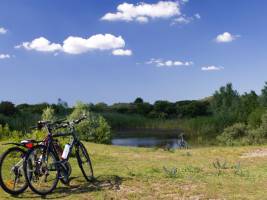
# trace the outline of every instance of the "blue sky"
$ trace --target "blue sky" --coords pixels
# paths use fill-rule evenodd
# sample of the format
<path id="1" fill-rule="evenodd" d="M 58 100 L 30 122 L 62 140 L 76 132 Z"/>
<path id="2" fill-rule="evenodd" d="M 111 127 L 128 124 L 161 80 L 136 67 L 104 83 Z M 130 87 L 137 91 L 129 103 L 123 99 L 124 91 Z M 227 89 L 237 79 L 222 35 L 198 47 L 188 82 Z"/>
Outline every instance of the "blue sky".
<path id="1" fill-rule="evenodd" d="M 103 1 L 71 0 L 45 1 L 23 0 L 1 0 L 0 5 L 0 100 L 9 100 L 18 103 L 56 102 L 59 97 L 71 104 L 79 100 L 87 102 L 105 102 L 110 104 L 117 102 L 130 102 L 140 95 L 145 101 L 153 102 L 160 99 L 174 101 L 189 99 L 198 99 L 212 95 L 215 90 L 228 82 L 232 82 L 235 88 L 242 93 L 246 91 L 254 90 L 259 93 L 265 81 L 267 72 L 267 15 L 266 11 L 267 1 L 257 0 L 226 0 L 152 1 L 115 1 L 107 0 Z"/>

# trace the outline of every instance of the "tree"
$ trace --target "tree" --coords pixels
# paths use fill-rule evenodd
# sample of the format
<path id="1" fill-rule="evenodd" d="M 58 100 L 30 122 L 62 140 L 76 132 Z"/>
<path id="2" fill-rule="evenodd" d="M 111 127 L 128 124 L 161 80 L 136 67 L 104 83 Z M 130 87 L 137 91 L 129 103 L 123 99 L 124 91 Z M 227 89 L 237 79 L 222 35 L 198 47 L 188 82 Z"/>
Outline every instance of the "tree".
<path id="1" fill-rule="evenodd" d="M 94 105 L 90 105 L 90 110 L 94 112 L 103 112 L 107 111 L 108 107 L 109 106 L 105 103 L 104 103 L 100 102 L 102 103 L 98 103 Z"/>
<path id="2" fill-rule="evenodd" d="M 134 104 L 140 104 L 144 103 L 143 99 L 139 97 L 137 97 L 134 102 Z"/>
<path id="3" fill-rule="evenodd" d="M 49 121 L 54 121 L 56 119 L 55 114 L 55 112 L 53 108 L 51 107 L 47 107 L 47 108 L 43 110 L 42 116 L 42 120 Z"/>
<path id="4" fill-rule="evenodd" d="M 249 92 L 251 93 L 246 93 L 241 96 L 240 99 L 239 114 L 239 121 L 247 122 L 249 115 L 260 106 L 258 99 L 258 95 L 253 91 Z"/>
<path id="5" fill-rule="evenodd" d="M 176 109 L 176 113 L 178 117 L 194 117 L 207 115 L 209 114 L 208 110 L 209 106 L 209 102 L 207 101 L 180 101 L 175 103 Z"/>
<path id="6" fill-rule="evenodd" d="M 64 108 L 68 108 L 68 104 L 65 100 L 64 102 L 61 98 L 58 98 L 58 102 L 57 105 L 62 106 Z"/>
<path id="7" fill-rule="evenodd" d="M 0 113 L 2 113 L 2 114 L 7 116 L 11 116 L 17 113 L 17 111 L 18 111 L 13 103 L 8 101 L 2 101 L 0 104 Z"/>
<path id="8" fill-rule="evenodd" d="M 261 105 L 265 107 L 267 107 L 267 81 L 266 81 L 264 86 L 262 90 L 261 89 L 260 101 Z"/>
<path id="9" fill-rule="evenodd" d="M 82 121 L 82 122 L 77 125 L 77 130 L 83 140 L 90 141 L 98 143 L 110 143 L 111 139 L 111 134 L 110 127 L 104 118 L 100 115 L 99 115 L 89 112 L 89 105 L 81 102 L 77 102 L 75 106 L 73 111 L 69 117 L 69 119 L 74 120 L 80 118 L 84 113 L 87 117 L 87 119 Z"/>
<path id="10" fill-rule="evenodd" d="M 135 104 L 136 108 L 136 113 L 143 115 L 147 115 L 152 111 L 153 107 L 153 106 L 146 102 L 142 103 L 139 103 Z"/>
<path id="11" fill-rule="evenodd" d="M 176 112 L 175 104 L 173 103 L 171 103 L 167 101 L 163 101 L 159 100 L 161 101 L 156 101 L 154 104 L 153 110 L 158 114 L 159 118 L 161 118 L 170 117 L 170 116 L 175 114 Z"/>

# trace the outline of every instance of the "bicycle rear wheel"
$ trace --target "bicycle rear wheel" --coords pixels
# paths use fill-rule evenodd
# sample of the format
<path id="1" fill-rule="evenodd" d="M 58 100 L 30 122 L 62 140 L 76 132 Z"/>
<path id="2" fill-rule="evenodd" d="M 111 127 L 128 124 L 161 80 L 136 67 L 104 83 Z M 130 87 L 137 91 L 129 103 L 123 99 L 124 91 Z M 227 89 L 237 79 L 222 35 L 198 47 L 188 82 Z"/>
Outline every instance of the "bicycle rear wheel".
<path id="1" fill-rule="evenodd" d="M 92 181 L 94 178 L 92 165 L 91 160 L 87 151 L 83 144 L 80 141 L 76 147 L 76 155 L 78 163 L 79 166 L 85 178 L 88 182 Z"/>
<path id="2" fill-rule="evenodd" d="M 43 145 L 38 145 L 34 147 L 28 152 L 28 153 L 25 159 L 24 166 L 24 171 L 27 182 L 32 191 L 40 195 L 46 195 L 50 193 L 56 188 L 59 178 L 59 172 L 57 166 L 57 162 L 55 154 L 47 149 L 47 147 Z"/>
<path id="3" fill-rule="evenodd" d="M 26 151 L 18 147 L 11 147 L 1 155 L 0 162 L 0 184 L 4 191 L 8 193 L 13 195 L 17 195 L 23 192 L 27 189 L 28 185 L 25 179 L 23 168 L 23 162 L 26 152 Z"/>

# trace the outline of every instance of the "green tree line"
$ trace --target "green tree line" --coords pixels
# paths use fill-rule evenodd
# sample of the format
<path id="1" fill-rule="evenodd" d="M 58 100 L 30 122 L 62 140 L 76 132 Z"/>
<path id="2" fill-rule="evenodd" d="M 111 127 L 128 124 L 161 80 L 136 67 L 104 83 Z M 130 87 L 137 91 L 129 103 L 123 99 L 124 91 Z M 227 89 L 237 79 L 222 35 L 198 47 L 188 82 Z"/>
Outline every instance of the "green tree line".
<path id="1" fill-rule="evenodd" d="M 267 118 L 266 114 L 267 100 L 267 82 L 266 82 L 259 95 L 252 91 L 241 94 L 229 83 L 215 91 L 213 95 L 201 100 L 188 100 L 173 102 L 162 100 L 156 101 L 152 104 L 139 97 L 130 103 L 117 103 L 110 105 L 103 103 L 91 104 L 93 103 L 83 104 L 79 103 L 75 106 L 69 107 L 67 103 L 59 99 L 57 104 L 42 103 L 33 105 L 27 104 L 22 104 L 16 105 L 8 101 L 2 101 L 0 104 L 0 124 L 3 128 L 6 124 L 11 131 L 20 131 L 23 133 L 27 132 L 29 127 L 33 125 L 39 120 L 46 117 L 45 109 L 52 108 L 54 118 L 59 118 L 77 116 L 77 108 L 82 107 L 84 111 L 91 114 L 91 127 L 96 127 L 94 120 L 96 121 L 94 116 L 101 116 L 97 123 L 99 124 L 108 122 L 112 129 L 128 126 L 127 121 L 134 121 L 144 127 L 146 127 L 146 122 L 154 122 L 159 124 L 163 124 L 171 121 L 173 127 L 181 128 L 191 137 L 198 140 L 215 140 L 225 144 L 232 145 L 236 143 L 260 143 L 264 142 L 267 136 L 265 126 L 267 130 Z M 103 134 L 98 131 L 94 137 Z"/>

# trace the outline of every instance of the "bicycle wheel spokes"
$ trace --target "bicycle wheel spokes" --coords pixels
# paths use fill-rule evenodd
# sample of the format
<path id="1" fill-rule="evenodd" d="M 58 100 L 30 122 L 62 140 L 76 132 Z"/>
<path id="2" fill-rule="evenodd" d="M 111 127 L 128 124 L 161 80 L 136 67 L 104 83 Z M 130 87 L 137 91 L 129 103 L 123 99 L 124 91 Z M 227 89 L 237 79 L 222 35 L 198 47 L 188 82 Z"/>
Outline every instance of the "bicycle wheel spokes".
<path id="1" fill-rule="evenodd" d="M 3 189 L 7 192 L 15 195 L 20 193 L 24 191 L 27 187 L 27 183 L 25 179 L 23 168 L 23 161 L 25 154 L 24 150 L 21 149 L 17 147 L 14 147 L 9 149 L 2 155 L 1 160 L 1 172 L 0 183 Z"/>
<path id="2" fill-rule="evenodd" d="M 92 181 L 94 177 L 93 174 L 93 170 L 91 161 L 88 153 L 86 149 L 82 143 L 79 143 L 77 146 L 77 152 L 76 150 L 78 163 L 81 170 L 84 176 L 87 181 Z"/>
<path id="3" fill-rule="evenodd" d="M 39 194 L 44 195 L 50 193 L 55 188 L 58 181 L 58 172 L 55 165 L 56 161 L 56 159 L 53 153 L 51 152 L 47 153 L 46 151 L 46 147 L 44 146 L 35 146 L 29 153 L 29 154 L 26 159 L 25 163 L 26 177 L 28 181 L 30 188 L 35 192 Z"/>

